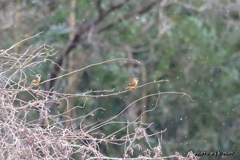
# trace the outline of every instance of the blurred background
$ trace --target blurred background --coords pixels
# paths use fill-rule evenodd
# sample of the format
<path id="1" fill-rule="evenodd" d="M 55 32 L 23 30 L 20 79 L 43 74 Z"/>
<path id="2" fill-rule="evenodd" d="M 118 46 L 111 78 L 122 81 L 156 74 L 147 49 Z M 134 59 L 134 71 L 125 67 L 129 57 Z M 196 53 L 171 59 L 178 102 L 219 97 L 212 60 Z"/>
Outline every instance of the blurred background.
<path id="1" fill-rule="evenodd" d="M 137 76 L 140 85 L 157 80 L 166 79 L 170 82 L 155 83 L 115 96 L 99 98 L 75 98 L 70 99 L 68 108 L 64 107 L 64 103 L 58 108 L 54 108 L 51 113 L 63 112 L 77 105 L 82 106 L 86 100 L 85 108 L 72 110 L 66 114 L 73 118 L 85 115 L 96 108 L 101 107 L 107 110 L 97 112 L 85 122 L 89 124 L 112 117 L 121 111 L 132 102 L 146 95 L 161 92 L 184 92 L 192 97 L 193 102 L 186 96 L 182 97 L 178 94 L 162 94 L 155 110 L 148 112 L 142 116 L 142 121 L 148 124 L 155 123 L 146 130 L 149 135 L 167 128 L 162 137 L 162 147 L 163 155 L 174 155 L 176 151 L 185 156 L 190 151 L 196 152 L 200 150 L 213 151 L 235 151 L 234 156 L 226 157 L 221 159 L 236 159 L 240 157 L 239 149 L 240 141 L 240 96 L 239 92 L 240 42 L 240 0 L 201 0 L 197 1 L 187 0 L 61 0 L 1 0 L 0 4 L 0 49 L 5 49 L 22 40 L 43 31 L 43 33 L 19 46 L 14 48 L 14 53 L 23 53 L 31 45 L 36 47 L 45 44 L 52 46 L 57 52 L 52 58 L 53 62 L 59 64 L 67 73 L 93 64 L 117 58 L 126 58 L 135 59 L 140 62 L 122 60 L 91 67 L 79 72 L 66 76 L 51 83 L 44 83 L 40 88 L 48 90 L 53 87 L 59 92 L 68 93 L 80 93 L 92 90 L 110 90 L 114 88 L 114 92 L 123 91 L 131 79 Z M 133 104 L 116 121 L 125 122 L 134 120 L 143 112 L 154 107 L 158 97 L 151 96 Z M 61 75 L 63 70 L 55 69 L 53 63 L 49 61 L 38 67 L 32 68 L 35 73 L 28 72 L 31 80 L 37 72 L 41 74 L 43 80 Z M 103 154 L 110 156 L 123 156 L 118 147 L 103 148 Z M 107 135 L 122 127 L 122 123 L 102 127 L 99 131 Z M 158 144 L 159 135 L 150 138 L 149 141 L 153 146 Z M 27 119 L 31 120 L 36 119 L 37 114 L 33 112 Z M 203 157 L 203 159 L 219 159 L 222 157 Z M 71 127 L 72 123 L 66 123 L 65 127 Z M 121 136 L 125 133 L 119 132 L 117 136 Z M 148 145 L 143 143 L 142 148 Z M 137 150 L 134 155 L 138 155 Z"/>

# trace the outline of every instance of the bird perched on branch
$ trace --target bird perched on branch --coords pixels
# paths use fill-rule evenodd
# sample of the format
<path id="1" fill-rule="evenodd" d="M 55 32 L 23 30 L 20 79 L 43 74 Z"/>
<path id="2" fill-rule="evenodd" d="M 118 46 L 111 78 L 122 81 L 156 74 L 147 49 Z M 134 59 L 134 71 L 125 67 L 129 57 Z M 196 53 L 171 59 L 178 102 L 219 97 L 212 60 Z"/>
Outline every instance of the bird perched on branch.
<path id="1" fill-rule="evenodd" d="M 129 89 L 136 88 L 137 85 L 139 80 L 136 78 L 135 78 L 127 85 L 129 86 L 125 89 Z"/>
<path id="2" fill-rule="evenodd" d="M 40 81 L 41 81 L 41 75 L 39 74 L 37 74 L 35 78 L 31 83 L 32 88 L 33 87 L 37 87 L 38 86 Z"/>

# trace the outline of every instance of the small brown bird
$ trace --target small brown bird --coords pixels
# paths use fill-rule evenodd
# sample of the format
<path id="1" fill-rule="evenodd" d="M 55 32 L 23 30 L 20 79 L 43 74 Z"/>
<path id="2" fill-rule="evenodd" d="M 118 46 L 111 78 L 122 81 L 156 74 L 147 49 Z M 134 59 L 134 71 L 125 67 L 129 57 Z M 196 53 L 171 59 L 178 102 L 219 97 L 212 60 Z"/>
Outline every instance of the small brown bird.
<path id="1" fill-rule="evenodd" d="M 38 86 L 40 81 L 41 81 L 41 75 L 39 74 L 37 74 L 35 78 L 31 83 L 31 86 L 36 87 Z"/>
<path id="2" fill-rule="evenodd" d="M 137 85 L 139 80 L 136 78 L 135 77 L 132 81 L 132 82 L 129 83 L 127 88 L 125 89 L 128 89 L 131 88 L 129 89 L 136 88 Z"/>

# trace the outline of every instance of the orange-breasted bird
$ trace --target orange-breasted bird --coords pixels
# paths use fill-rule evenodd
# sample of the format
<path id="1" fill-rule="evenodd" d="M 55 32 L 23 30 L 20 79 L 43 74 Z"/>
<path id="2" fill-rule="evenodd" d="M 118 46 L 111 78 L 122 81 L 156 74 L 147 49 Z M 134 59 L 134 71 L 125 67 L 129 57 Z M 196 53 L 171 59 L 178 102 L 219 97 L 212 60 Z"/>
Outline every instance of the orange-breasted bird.
<path id="1" fill-rule="evenodd" d="M 39 85 L 39 83 L 41 80 L 41 75 L 39 74 L 37 74 L 35 78 L 31 83 L 31 86 L 35 87 Z"/>
<path id="2" fill-rule="evenodd" d="M 135 78 L 127 85 L 129 86 L 125 89 L 128 89 L 131 88 L 129 89 L 136 88 L 137 85 L 139 80 L 136 78 Z"/>

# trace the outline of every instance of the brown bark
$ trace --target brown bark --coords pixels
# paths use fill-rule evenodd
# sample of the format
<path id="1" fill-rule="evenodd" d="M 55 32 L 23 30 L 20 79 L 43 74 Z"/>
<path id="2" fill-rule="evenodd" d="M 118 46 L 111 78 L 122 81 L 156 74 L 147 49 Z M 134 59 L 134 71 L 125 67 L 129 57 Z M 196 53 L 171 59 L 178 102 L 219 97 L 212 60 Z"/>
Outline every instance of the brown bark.
<path id="1" fill-rule="evenodd" d="M 74 105 L 72 97 L 69 101 L 68 106 L 64 109 L 68 112 L 66 112 L 67 117 L 66 126 L 67 128 L 71 128 L 72 124 L 71 120 L 73 116 L 72 117 L 73 109 Z M 77 84 L 75 83 L 73 83 L 77 81 L 77 74 L 73 74 L 69 76 L 68 77 L 68 84 L 72 84 L 71 85 L 67 85 L 69 86 L 66 88 L 66 93 L 75 93 Z M 76 0 L 71 0 L 70 12 L 69 19 L 69 28 L 71 28 L 73 30 L 75 26 L 75 14 L 74 10 L 76 5 Z M 72 54 L 69 59 L 69 64 L 68 68 L 73 69 L 74 69 L 74 58 L 73 54 Z M 73 39 L 74 34 L 72 33 L 74 32 L 70 32 L 69 37 L 70 40 Z"/>

